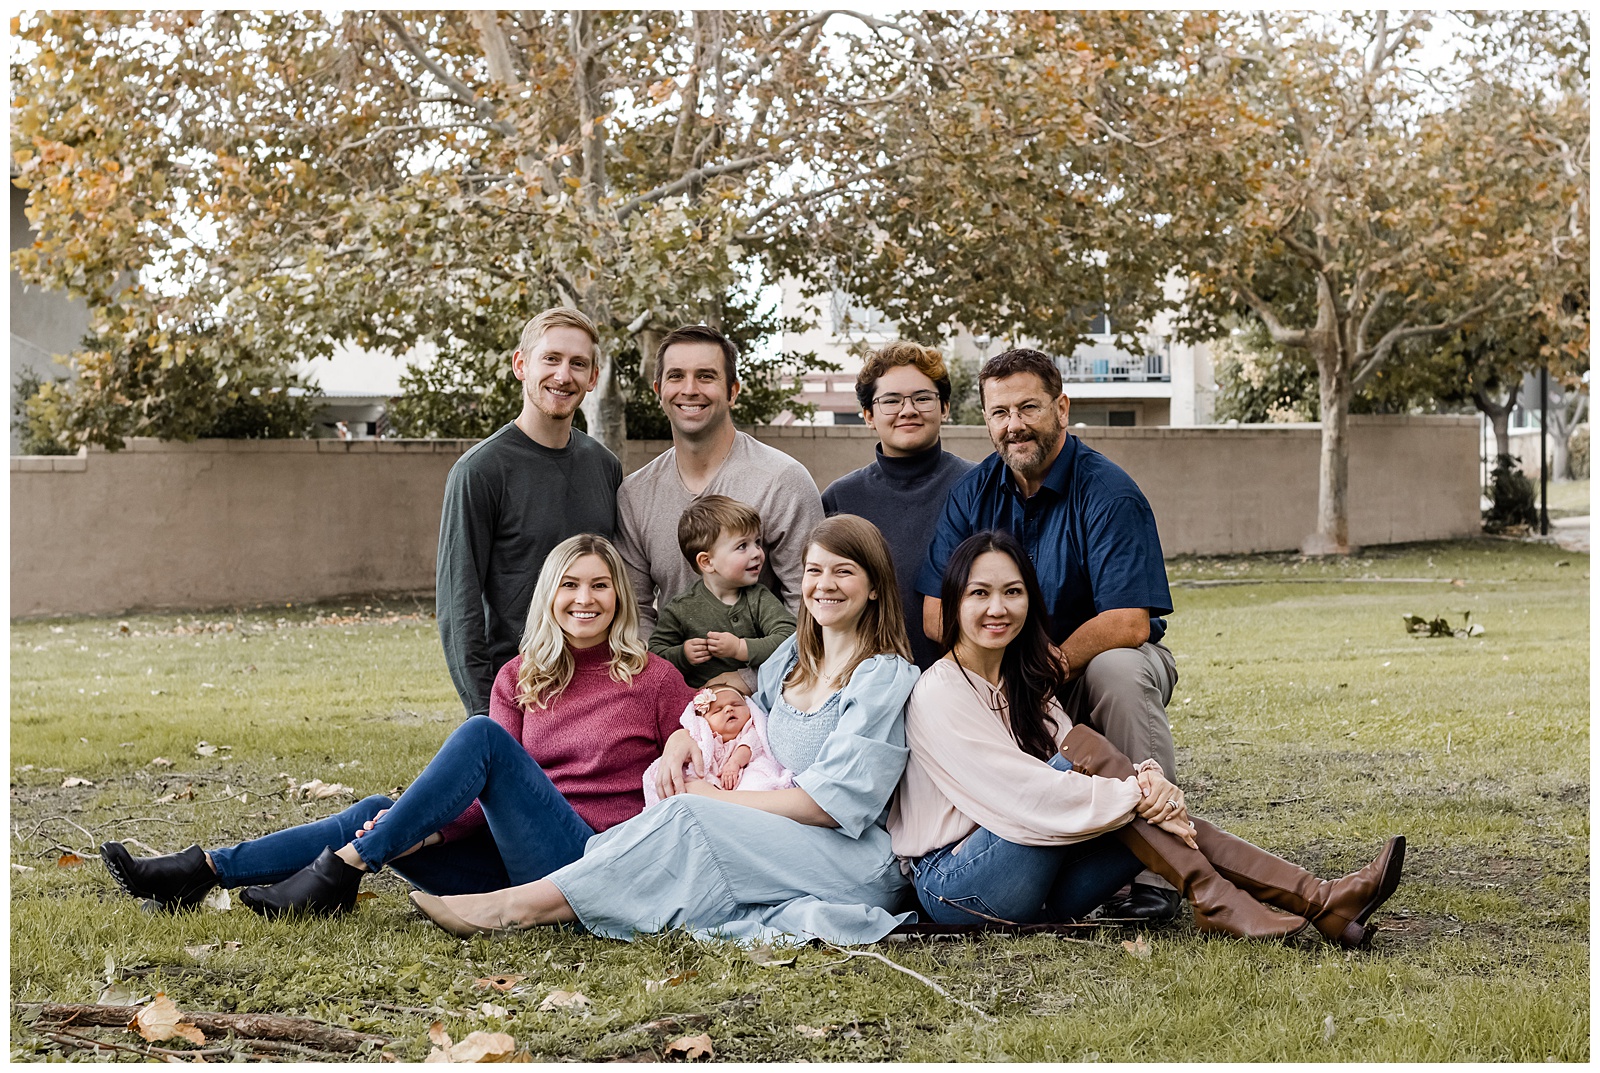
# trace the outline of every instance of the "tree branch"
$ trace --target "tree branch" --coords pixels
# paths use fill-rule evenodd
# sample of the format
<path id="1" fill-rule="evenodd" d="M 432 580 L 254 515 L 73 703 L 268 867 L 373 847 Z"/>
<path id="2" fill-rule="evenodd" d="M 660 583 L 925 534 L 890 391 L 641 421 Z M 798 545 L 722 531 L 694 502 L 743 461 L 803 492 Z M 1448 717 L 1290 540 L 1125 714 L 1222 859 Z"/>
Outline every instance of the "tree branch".
<path id="1" fill-rule="evenodd" d="M 1383 336 L 1369 354 L 1365 352 L 1357 352 L 1351 364 L 1359 366 L 1351 379 L 1352 391 L 1359 389 L 1387 359 L 1396 344 L 1406 339 L 1455 330 L 1491 307 L 1510 289 L 1506 284 L 1495 290 L 1486 300 L 1472 307 L 1452 320 L 1407 328 L 1398 324 Z"/>
<path id="2" fill-rule="evenodd" d="M 1240 280 L 1233 278 L 1229 284 L 1234 292 L 1248 304 L 1267 328 L 1274 342 L 1282 346 L 1308 346 L 1309 334 L 1305 329 L 1289 329 L 1280 320 L 1270 305 Z"/>
<path id="3" fill-rule="evenodd" d="M 484 122 L 504 136 L 511 137 L 517 133 L 514 125 L 495 116 L 494 110 L 477 96 L 471 88 L 457 78 L 431 57 L 394 15 L 388 12 L 380 12 L 379 17 L 396 36 L 407 52 L 427 69 L 434 78 L 449 89 L 459 102 L 474 109 Z"/>
<path id="4" fill-rule="evenodd" d="M 929 155 L 929 150 L 919 150 L 898 158 L 894 162 L 864 171 L 836 182 L 830 186 L 819 190 L 801 192 L 783 197 L 759 209 L 745 224 L 745 228 L 735 237 L 744 242 L 756 237 L 748 228 L 782 208 L 828 197 L 841 192 L 856 183 L 871 178 Z"/>
<path id="5" fill-rule="evenodd" d="M 1357 328 L 1355 340 L 1355 350 L 1357 354 L 1365 353 L 1367 332 L 1374 317 L 1394 289 L 1393 285 L 1383 285 L 1373 297 L 1370 305 L 1361 320 Z"/>
<path id="6" fill-rule="evenodd" d="M 781 159 L 777 153 L 763 153 L 715 165 L 693 169 L 676 179 L 630 199 L 616 210 L 616 219 L 621 222 L 645 205 L 654 203 L 687 189 L 698 181 L 720 175 L 743 171 Z"/>

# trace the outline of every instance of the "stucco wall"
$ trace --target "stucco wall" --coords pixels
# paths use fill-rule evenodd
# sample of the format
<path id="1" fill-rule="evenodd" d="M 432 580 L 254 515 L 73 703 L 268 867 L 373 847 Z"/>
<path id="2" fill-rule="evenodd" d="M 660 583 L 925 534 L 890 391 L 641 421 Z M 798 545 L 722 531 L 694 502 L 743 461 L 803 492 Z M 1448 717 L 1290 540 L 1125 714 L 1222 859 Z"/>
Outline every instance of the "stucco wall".
<path id="1" fill-rule="evenodd" d="M 207 441 L 186 445 L 137 440 L 120 453 L 94 451 L 69 458 L 13 458 L 11 480 L 11 614 L 112 613 L 140 607 L 197 607 L 431 589 L 443 484 L 450 466 L 469 443 L 458 441 Z M 1150 499 L 1167 553 L 1224 553 L 1297 548 L 1314 524 L 1319 431 L 1316 425 L 1176 428 L 1085 428 L 1073 430 L 1132 473 Z M 1478 531 L 1477 420 L 1470 417 L 1352 417 L 1351 539 L 1361 545 L 1470 535 Z M 760 438 L 803 462 L 821 487 L 871 459 L 876 440 L 869 428 L 762 427 Z M 946 447 L 976 461 L 991 448 L 981 427 L 947 428 Z M 630 472 L 667 448 L 666 442 L 630 442 L 624 462 Z"/>

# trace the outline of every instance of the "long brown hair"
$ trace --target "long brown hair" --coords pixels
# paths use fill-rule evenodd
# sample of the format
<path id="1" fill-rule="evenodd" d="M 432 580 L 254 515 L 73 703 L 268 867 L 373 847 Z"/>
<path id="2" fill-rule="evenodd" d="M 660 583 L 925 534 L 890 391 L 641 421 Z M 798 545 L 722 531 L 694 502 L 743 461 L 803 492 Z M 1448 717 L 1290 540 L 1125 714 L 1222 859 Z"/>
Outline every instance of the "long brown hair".
<path id="1" fill-rule="evenodd" d="M 876 591 L 876 599 L 869 600 L 856 626 L 856 647 L 847 664 L 830 684 L 840 688 L 861 662 L 877 654 L 893 654 L 912 661 L 903 610 L 889 548 L 877 526 L 859 516 L 843 514 L 825 519 L 815 527 L 805 543 L 808 552 L 813 545 L 857 564 L 864 570 L 870 587 Z M 822 631 L 802 599 L 797 619 L 797 663 L 784 680 L 784 688 L 809 686 L 821 679 L 823 656 Z"/>
<path id="2" fill-rule="evenodd" d="M 953 656 L 960 633 L 960 606 L 973 565 L 980 556 L 991 551 L 1008 556 L 1017 566 L 1027 595 L 1028 609 L 1018 634 L 1005 649 L 1000 669 L 1007 701 L 1009 725 L 1015 740 L 1024 752 L 1044 760 L 1056 753 L 1055 734 L 1059 728 L 1049 713 L 1050 702 L 1064 683 L 1064 676 L 1052 652 L 1044 624 L 1045 604 L 1034 566 L 1017 538 L 1005 530 L 988 530 L 970 536 L 954 549 L 942 580 L 941 595 L 942 630 L 940 645 Z"/>

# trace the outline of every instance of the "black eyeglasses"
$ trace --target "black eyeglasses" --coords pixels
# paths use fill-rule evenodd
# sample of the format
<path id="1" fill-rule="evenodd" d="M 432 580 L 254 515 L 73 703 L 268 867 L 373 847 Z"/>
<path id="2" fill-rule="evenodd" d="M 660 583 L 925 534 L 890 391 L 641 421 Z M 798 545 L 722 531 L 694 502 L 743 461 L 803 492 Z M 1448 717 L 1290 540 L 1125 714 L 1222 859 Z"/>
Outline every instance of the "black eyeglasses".
<path id="1" fill-rule="evenodd" d="M 917 411 L 925 413 L 932 412 L 939 408 L 940 398 L 936 392 L 919 392 L 908 396 L 897 394 L 886 394 L 874 398 L 871 403 L 872 407 L 881 413 L 893 414 L 901 410 L 905 402 L 909 400 Z"/>

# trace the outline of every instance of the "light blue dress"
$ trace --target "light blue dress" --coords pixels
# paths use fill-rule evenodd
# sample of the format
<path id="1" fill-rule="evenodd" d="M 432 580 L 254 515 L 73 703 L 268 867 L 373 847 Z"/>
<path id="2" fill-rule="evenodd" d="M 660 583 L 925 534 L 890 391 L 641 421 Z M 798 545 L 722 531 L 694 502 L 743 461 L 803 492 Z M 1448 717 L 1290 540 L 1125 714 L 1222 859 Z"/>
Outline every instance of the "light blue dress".
<path id="1" fill-rule="evenodd" d="M 817 827 L 730 802 L 681 793 L 588 840 L 583 857 L 549 875 L 585 927 L 597 935 L 620 939 L 680 927 L 700 937 L 760 941 L 789 937 L 847 944 L 877 941 L 915 914 L 891 912 L 908 891 L 884 825 L 889 801 L 906 765 L 903 710 L 919 671 L 899 656 L 879 655 L 860 663 L 845 686 L 811 713 L 798 712 L 782 698 L 782 679 L 797 660 L 797 639 L 791 636 L 761 665 L 756 696 L 767 710 L 767 734 L 773 755 L 839 826 Z"/>

